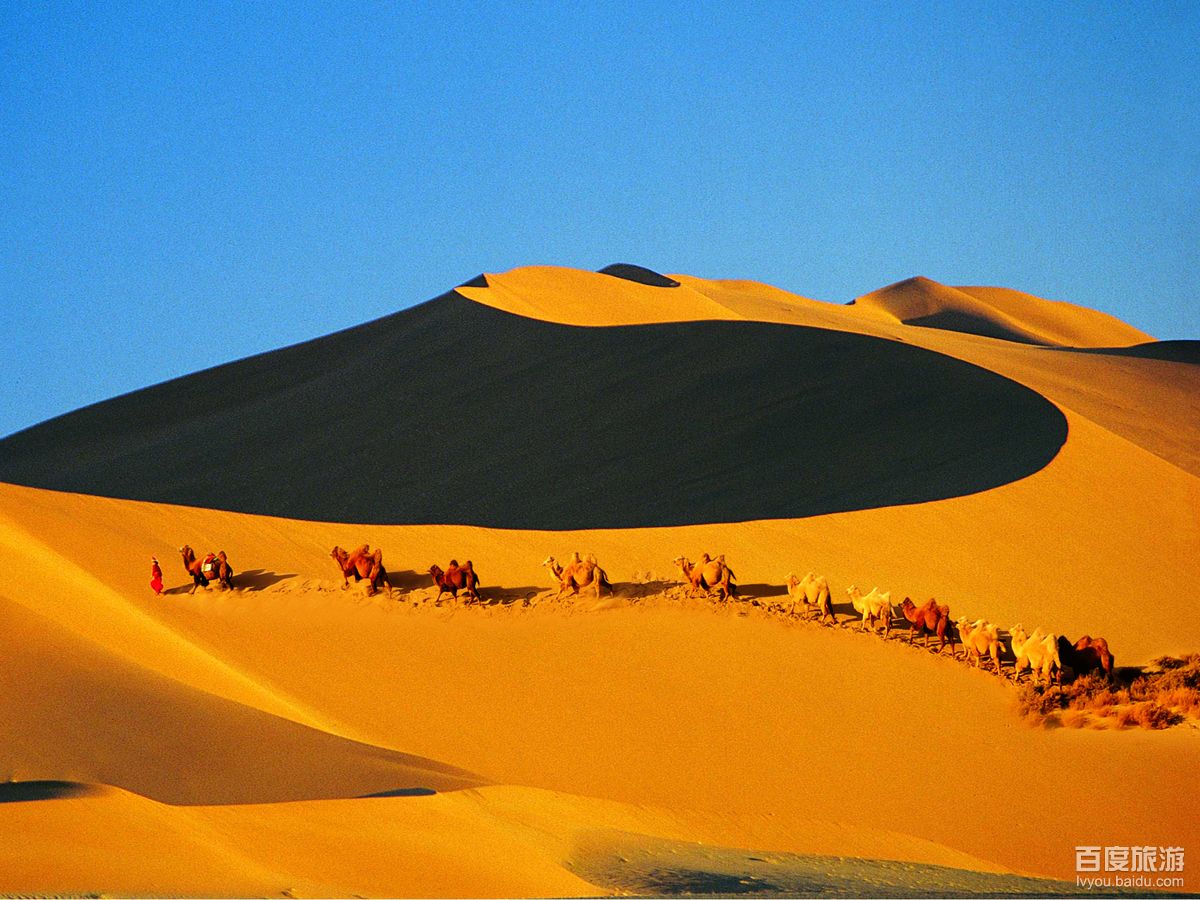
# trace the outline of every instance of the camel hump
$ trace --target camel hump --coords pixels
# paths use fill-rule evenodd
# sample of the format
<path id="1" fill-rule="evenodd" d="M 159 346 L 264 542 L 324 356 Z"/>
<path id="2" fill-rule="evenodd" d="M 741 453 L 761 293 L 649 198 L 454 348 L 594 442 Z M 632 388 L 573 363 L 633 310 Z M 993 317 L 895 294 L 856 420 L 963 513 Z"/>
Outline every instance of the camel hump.
<path id="1" fill-rule="evenodd" d="M 461 568 L 468 570 L 473 570 L 473 564 L 469 558 Z"/>

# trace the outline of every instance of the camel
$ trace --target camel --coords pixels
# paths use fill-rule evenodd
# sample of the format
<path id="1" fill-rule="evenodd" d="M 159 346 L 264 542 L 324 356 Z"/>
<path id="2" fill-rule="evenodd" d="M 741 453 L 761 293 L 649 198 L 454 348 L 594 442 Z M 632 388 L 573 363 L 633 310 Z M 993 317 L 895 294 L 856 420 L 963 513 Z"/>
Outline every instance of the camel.
<path id="1" fill-rule="evenodd" d="M 706 596 L 716 588 L 719 600 L 728 600 L 737 595 L 734 573 L 727 567 L 723 553 L 714 560 L 705 552 L 695 566 L 684 556 L 677 557 L 673 562 L 679 566 L 684 577 L 690 584 L 690 595 L 695 597 L 697 590 L 703 590 Z"/>
<path id="2" fill-rule="evenodd" d="M 829 584 L 825 576 L 816 576 L 811 570 L 800 580 L 793 574 L 789 574 L 785 583 L 792 602 L 790 614 L 795 615 L 797 603 L 802 604 L 805 613 L 812 611 L 818 614 L 819 621 L 823 622 L 827 615 L 836 626 L 837 620 L 832 608 Z"/>
<path id="3" fill-rule="evenodd" d="M 924 646 L 928 649 L 930 637 L 935 634 L 940 638 L 939 653 L 945 648 L 948 636 L 951 649 L 951 655 L 955 655 L 955 643 L 953 630 L 949 629 L 950 621 L 950 611 L 948 605 L 939 604 L 932 598 L 920 607 L 916 606 L 910 598 L 906 597 L 901 604 L 901 611 L 904 617 L 910 624 L 910 643 L 914 643 L 917 635 L 924 634 L 925 639 Z"/>
<path id="4" fill-rule="evenodd" d="M 579 594 L 583 588 L 594 585 L 597 601 L 600 597 L 602 589 L 607 589 L 611 595 L 616 592 L 603 569 L 599 567 L 594 555 L 590 554 L 583 560 L 576 551 L 565 568 L 551 555 L 541 564 L 550 569 L 560 583 L 559 599 L 569 587 L 573 595 Z"/>
<path id="5" fill-rule="evenodd" d="M 1097 669 L 1102 670 L 1110 681 L 1113 677 L 1115 656 L 1110 652 L 1107 642 L 1104 638 L 1092 638 L 1086 635 L 1082 637 L 1072 645 L 1066 637 L 1059 635 L 1057 641 L 1061 666 L 1070 669 L 1075 677 L 1088 674 Z"/>
<path id="6" fill-rule="evenodd" d="M 1029 668 L 1032 681 L 1038 676 L 1049 686 L 1051 673 L 1056 671 L 1058 684 L 1062 684 L 1061 664 L 1057 636 L 1045 633 L 1039 626 L 1031 635 L 1026 635 L 1023 625 L 1019 624 L 1010 627 L 1010 643 L 1015 660 L 1013 681 L 1018 682 L 1023 669 Z"/>
<path id="7" fill-rule="evenodd" d="M 368 596 L 372 595 L 381 587 L 387 587 L 390 596 L 392 588 L 383 564 L 383 552 L 379 548 L 371 554 L 369 544 L 364 544 L 349 553 L 337 546 L 332 549 L 330 555 L 338 565 L 343 577 L 343 590 L 349 586 L 349 577 L 353 576 L 355 581 L 364 580 L 368 581 L 367 590 Z"/>
<path id="8" fill-rule="evenodd" d="M 876 586 L 865 597 L 855 585 L 851 585 L 846 591 L 855 610 L 862 615 L 862 629 L 866 630 L 869 622 L 873 632 L 876 619 L 881 620 L 883 627 L 883 636 L 886 640 L 890 635 L 890 631 L 892 612 L 890 601 L 890 591 L 882 594 Z"/>
<path id="9" fill-rule="evenodd" d="M 982 618 L 973 623 L 968 624 L 966 617 L 962 617 L 955 622 L 959 634 L 959 638 L 969 656 L 973 658 L 976 665 L 981 667 L 984 655 L 990 655 L 995 665 L 997 675 L 1001 674 L 999 655 L 1003 648 L 999 635 L 999 629 L 997 625 L 986 623 Z"/>
<path id="10" fill-rule="evenodd" d="M 191 547 L 185 544 L 179 550 L 186 570 L 193 578 L 193 585 L 190 593 L 194 593 L 197 587 L 207 587 L 211 581 L 216 580 L 226 589 L 232 589 L 233 570 L 228 562 L 225 552 L 209 553 L 202 560 L 197 559 Z"/>
<path id="11" fill-rule="evenodd" d="M 452 559 L 444 572 L 437 564 L 430 567 L 429 572 L 439 590 L 435 603 L 440 602 L 442 595 L 448 593 L 457 600 L 458 590 L 463 590 L 468 598 L 476 601 L 480 600 L 477 588 L 479 582 L 470 560 L 460 567 L 456 560 Z"/>

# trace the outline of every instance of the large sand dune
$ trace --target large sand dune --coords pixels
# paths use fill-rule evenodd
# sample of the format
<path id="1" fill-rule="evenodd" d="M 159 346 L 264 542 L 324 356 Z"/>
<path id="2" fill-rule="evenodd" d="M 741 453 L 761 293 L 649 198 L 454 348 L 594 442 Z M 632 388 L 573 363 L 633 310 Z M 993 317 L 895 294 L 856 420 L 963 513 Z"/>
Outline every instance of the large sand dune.
<path id="1" fill-rule="evenodd" d="M 720 394 L 722 366 L 748 368 L 746 404 L 794 363 L 798 388 L 786 401 L 827 418 L 773 440 L 764 428 L 721 457 L 727 422 L 700 434 L 674 418 L 683 447 L 667 449 L 700 473 L 692 487 L 711 507 L 655 505 L 697 518 L 618 526 L 591 511 L 620 507 L 621 470 L 663 459 L 647 432 L 605 449 L 619 460 L 555 469 L 560 443 L 520 442 L 531 481 L 571 471 L 594 495 L 555 482 L 527 502 L 524 528 L 309 521 L 0 484 L 0 611 L 11 648 L 0 668 L 0 777 L 0 834 L 12 849 L 0 871 L 0 891 L 294 895 L 584 895 L 622 890 L 746 890 L 838 878 L 862 891 L 922 890 L 939 871 L 966 891 L 1031 890 L 1029 882 L 987 882 L 981 872 L 1073 879 L 1076 844 L 1199 845 L 1196 729 L 1155 732 L 1036 730 L 1016 717 L 1013 688 L 964 664 L 856 631 L 795 622 L 748 601 L 721 609 L 673 589 L 675 555 L 725 552 L 747 597 L 776 600 L 787 571 L 827 573 L 843 620 L 848 584 L 946 600 L 959 613 L 1108 637 L 1121 665 L 1200 648 L 1190 589 L 1200 577 L 1200 449 L 1196 367 L 1181 359 L 1064 349 L 908 324 L 852 306 L 823 304 L 755 283 L 653 278 L 626 267 L 607 275 L 546 268 L 493 275 L 423 308 L 429 341 L 444 331 L 443 310 L 465 330 L 475 314 L 525 340 L 470 363 L 482 392 L 626 372 L 658 406 L 697 409 L 690 382 L 654 375 L 690 367 Z M 216 378 L 252 409 L 312 365 L 293 398 L 341 390 L 382 361 L 432 365 L 427 343 L 385 339 L 400 317 L 153 389 L 206 398 Z M 184 455 L 214 424 L 192 408 L 128 423 L 117 400 L 0 443 L 4 467 L 75 453 L 91 478 L 158 445 Z M 277 474 L 332 453 L 370 458 L 383 431 L 349 419 L 287 421 L 278 454 L 267 437 L 249 455 Z M 594 551 L 620 589 L 615 599 L 554 602 L 542 558 Z M 368 542 L 384 549 L 398 597 L 341 590 L 328 549 Z M 425 569 L 453 557 L 473 559 L 488 604 L 433 606 Z M 174 547 L 226 549 L 243 587 L 191 593 Z M 877 380 L 864 407 L 862 378 L 841 357 L 910 374 L 918 394 Z M 756 477 L 778 487 L 787 509 L 757 515 L 767 491 L 735 515 L 723 514 Z M 906 424 L 904 410 L 921 392 L 942 397 L 964 426 L 956 432 L 925 403 Z M 626 348 L 617 364 L 601 353 L 576 360 L 540 336 L 571 334 L 570 350 Z M 443 370 L 418 383 L 444 409 L 458 409 Z M 150 555 L 161 558 L 171 591 L 157 598 L 146 588 Z M 675 344 L 717 334 L 705 352 L 667 366 Z M 435 433 L 425 439 L 463 467 L 471 450 Z M 850 503 L 856 475 L 893 489 Z M 93 423 L 122 431 L 112 446 L 87 441 Z M 828 347 L 815 371 L 790 353 Z M 895 473 L 920 473 L 910 495 L 893 487 Z M 834 443 L 844 408 L 855 439 Z M 889 423 L 884 441 L 868 428 L 872 413 Z M 502 494 L 514 461 L 491 472 Z M 488 431 L 527 434 L 501 416 Z M 254 466 L 237 483 L 253 490 Z"/>

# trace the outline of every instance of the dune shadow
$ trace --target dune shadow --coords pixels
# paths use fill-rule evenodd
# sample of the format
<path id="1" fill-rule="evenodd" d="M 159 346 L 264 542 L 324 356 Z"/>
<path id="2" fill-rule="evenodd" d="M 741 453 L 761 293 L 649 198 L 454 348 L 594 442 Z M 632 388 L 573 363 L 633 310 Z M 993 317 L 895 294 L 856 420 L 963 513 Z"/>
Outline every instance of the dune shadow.
<path id="1" fill-rule="evenodd" d="M 1077 896 L 1080 890 L 1075 883 L 1018 875 L 994 874 L 925 863 L 857 857 L 820 856 L 776 851 L 757 851 L 596 830 L 578 838 L 564 865 L 589 883 L 617 892 L 650 897 L 674 896 L 851 897 L 1026 897 Z M 1109 896 L 1121 896 L 1120 890 L 1095 892 Z"/>
<path id="2" fill-rule="evenodd" d="M 415 787 L 411 788 L 399 788 L 360 795 L 359 799 L 398 797 L 415 797 L 432 796 L 437 794 L 436 790 L 424 787 Z"/>
<path id="3" fill-rule="evenodd" d="M 59 799 L 65 799 L 90 795 L 97 793 L 97 789 L 93 786 L 76 782 L 46 780 L 44 781 L 0 782 L 0 803 L 24 802 Z"/>
<path id="4" fill-rule="evenodd" d="M 262 590 L 287 579 L 296 577 L 296 573 L 281 574 L 261 569 L 254 569 L 236 573 L 233 578 L 233 583 L 236 589 L 255 591 Z"/>
<path id="5" fill-rule="evenodd" d="M 1200 340 L 1169 340 L 1148 342 L 1126 347 L 1092 348 L 1055 348 L 1065 352 L 1087 354 L 1120 356 L 1183 363 L 1193 365 L 1200 365 Z"/>
<path id="6" fill-rule="evenodd" d="M 586 328 L 514 316 L 450 292 L 432 301 L 336 334 L 200 372 L 78 410 L 0 440 L 0 480 L 45 488 L 319 521 L 384 524 L 458 524 L 533 530 L 608 529 L 793 518 L 943 499 L 986 490 L 1028 476 L 1051 462 L 1067 438 L 1066 418 L 1042 395 L 986 369 L 908 344 L 848 332 L 750 321 L 700 321 Z M 353 440 L 334 429 L 313 427 L 333 410 L 353 428 Z M 266 466 L 245 447 L 272 447 L 279 464 Z M 678 409 L 702 400 L 705 414 L 680 416 Z M 188 398 L 221 398 L 202 411 Z M 454 334 L 455 353 L 443 350 L 447 334 Z"/>

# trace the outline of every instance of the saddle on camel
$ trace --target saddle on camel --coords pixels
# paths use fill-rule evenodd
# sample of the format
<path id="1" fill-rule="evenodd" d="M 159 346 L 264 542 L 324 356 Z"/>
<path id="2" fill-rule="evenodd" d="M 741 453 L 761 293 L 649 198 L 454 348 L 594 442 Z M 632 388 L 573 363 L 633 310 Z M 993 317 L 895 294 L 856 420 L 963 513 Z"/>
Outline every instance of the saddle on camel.
<path id="1" fill-rule="evenodd" d="M 228 562 L 225 552 L 209 553 L 199 560 L 190 546 L 185 544 L 180 551 L 185 569 L 193 579 L 193 585 L 190 594 L 195 592 L 196 587 L 208 587 L 211 581 L 216 581 L 228 590 L 232 588 L 233 571 Z"/>

